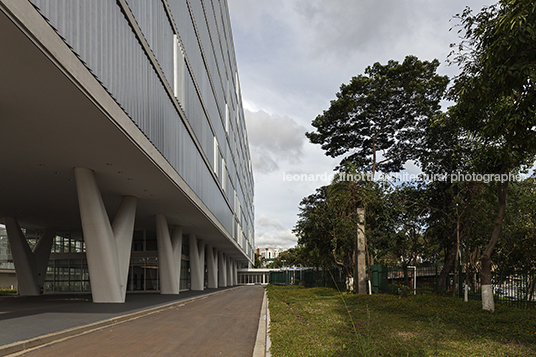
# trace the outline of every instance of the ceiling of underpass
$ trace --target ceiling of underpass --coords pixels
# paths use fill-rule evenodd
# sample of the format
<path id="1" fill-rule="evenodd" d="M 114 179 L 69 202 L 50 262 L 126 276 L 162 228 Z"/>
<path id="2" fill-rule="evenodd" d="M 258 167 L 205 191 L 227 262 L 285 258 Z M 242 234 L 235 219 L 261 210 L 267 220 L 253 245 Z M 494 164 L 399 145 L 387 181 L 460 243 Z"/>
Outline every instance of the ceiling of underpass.
<path id="1" fill-rule="evenodd" d="M 123 195 L 138 196 L 136 228 L 155 229 L 155 214 L 166 214 L 169 224 L 182 225 L 185 234 L 194 233 L 207 243 L 216 245 L 224 252 L 237 258 L 243 257 L 234 243 L 225 238 L 222 233 L 154 162 L 117 127 L 6 15 L 0 10 L 0 219 L 7 216 L 16 218 L 22 227 L 33 228 L 52 226 L 64 229 L 77 229 L 81 226 L 73 167 L 85 167 L 93 169 L 106 207 L 112 219 Z"/>

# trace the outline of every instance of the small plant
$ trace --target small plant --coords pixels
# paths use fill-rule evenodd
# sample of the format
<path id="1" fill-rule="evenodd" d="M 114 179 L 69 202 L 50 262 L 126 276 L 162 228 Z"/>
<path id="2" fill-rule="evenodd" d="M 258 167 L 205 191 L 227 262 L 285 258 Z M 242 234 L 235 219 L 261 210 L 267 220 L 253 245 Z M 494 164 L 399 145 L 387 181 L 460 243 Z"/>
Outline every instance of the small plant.
<path id="1" fill-rule="evenodd" d="M 372 340 L 373 334 L 372 327 L 371 312 L 368 305 L 366 305 L 366 331 L 364 335 L 356 333 L 357 341 L 356 351 L 358 356 L 373 356 L 376 349 L 374 345 Z"/>
<path id="2" fill-rule="evenodd" d="M 17 294 L 17 290 L 16 289 L 0 288 L 0 296 L 12 295 L 16 295 Z"/>
<path id="3" fill-rule="evenodd" d="M 391 294 L 398 295 L 401 297 L 406 297 L 410 295 L 411 291 L 411 290 L 408 286 L 400 284 L 392 284 L 388 287 L 390 295 Z"/>

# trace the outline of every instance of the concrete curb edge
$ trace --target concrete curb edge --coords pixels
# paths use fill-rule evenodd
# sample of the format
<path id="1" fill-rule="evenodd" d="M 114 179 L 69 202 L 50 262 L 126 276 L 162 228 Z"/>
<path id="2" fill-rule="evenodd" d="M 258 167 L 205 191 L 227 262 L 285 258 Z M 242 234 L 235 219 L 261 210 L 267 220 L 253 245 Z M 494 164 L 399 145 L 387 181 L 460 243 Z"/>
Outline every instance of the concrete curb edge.
<path id="1" fill-rule="evenodd" d="M 253 352 L 253 357 L 266 357 L 267 335 L 268 331 L 267 330 L 267 294 L 264 288 L 263 302 L 262 303 L 257 334 L 256 341 Z"/>

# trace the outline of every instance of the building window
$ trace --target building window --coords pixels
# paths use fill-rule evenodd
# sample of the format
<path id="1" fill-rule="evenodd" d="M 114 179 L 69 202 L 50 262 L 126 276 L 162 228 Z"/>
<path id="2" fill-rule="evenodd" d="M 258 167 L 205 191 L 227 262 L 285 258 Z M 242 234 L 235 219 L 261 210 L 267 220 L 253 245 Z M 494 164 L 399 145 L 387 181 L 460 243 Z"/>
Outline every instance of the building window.
<path id="1" fill-rule="evenodd" d="M 225 160 L 222 157 L 222 180 L 221 185 L 222 183 L 222 188 L 224 191 L 224 192 L 226 191 L 227 177 L 227 172 Z"/>
<path id="2" fill-rule="evenodd" d="M 214 137 L 214 161 L 213 168 L 215 173 L 217 177 L 219 176 L 218 171 L 219 153 L 219 147 L 218 142 L 216 137 Z"/>
<path id="3" fill-rule="evenodd" d="M 184 109 L 185 103 L 185 58 L 184 51 L 181 44 L 178 36 L 174 35 L 173 39 L 174 71 L 173 88 L 174 94 Z"/>
<path id="4" fill-rule="evenodd" d="M 225 105 L 225 130 L 228 135 L 229 133 L 229 107 L 227 103 Z"/>
<path id="5" fill-rule="evenodd" d="M 237 100 L 240 100 L 241 97 L 240 97 L 238 81 L 238 72 L 235 71 L 235 89 Z"/>

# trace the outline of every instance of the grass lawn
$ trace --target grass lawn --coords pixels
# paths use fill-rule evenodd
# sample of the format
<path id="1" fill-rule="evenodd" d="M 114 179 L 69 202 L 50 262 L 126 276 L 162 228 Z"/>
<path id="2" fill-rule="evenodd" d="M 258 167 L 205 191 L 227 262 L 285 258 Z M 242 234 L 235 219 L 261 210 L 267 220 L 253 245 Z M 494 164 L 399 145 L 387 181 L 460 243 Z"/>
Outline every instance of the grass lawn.
<path id="1" fill-rule="evenodd" d="M 495 313 L 483 311 L 479 301 L 465 302 L 459 299 L 432 295 L 420 295 L 401 298 L 395 295 L 378 294 L 374 295 L 363 295 L 341 294 L 330 288 L 307 288 L 292 286 L 285 287 L 269 285 L 267 289 L 269 297 L 271 353 L 273 357 L 308 356 L 474 356 L 536 356 L 536 311 L 496 306 Z"/>

